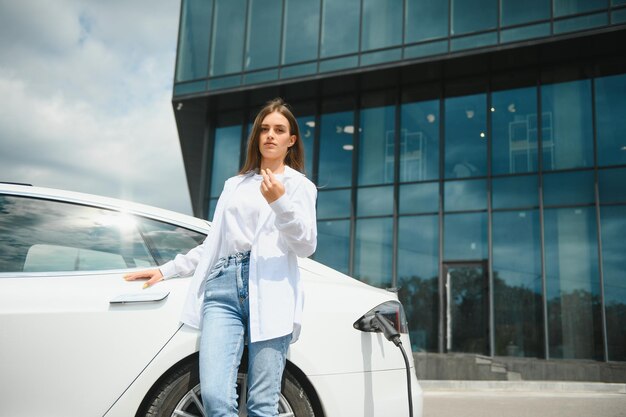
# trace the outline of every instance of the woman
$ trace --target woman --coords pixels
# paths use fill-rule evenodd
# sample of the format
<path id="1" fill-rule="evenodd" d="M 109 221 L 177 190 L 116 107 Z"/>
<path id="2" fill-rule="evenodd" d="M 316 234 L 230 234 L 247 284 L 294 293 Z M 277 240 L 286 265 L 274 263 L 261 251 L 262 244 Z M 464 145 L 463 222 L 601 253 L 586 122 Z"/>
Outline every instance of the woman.
<path id="1" fill-rule="evenodd" d="M 156 269 L 125 275 L 126 280 L 148 278 L 144 288 L 171 277 L 193 274 L 181 321 L 201 330 L 200 353 L 200 377 L 204 407 L 208 416 L 237 416 L 236 379 L 244 345 L 248 344 L 248 416 L 276 416 L 282 377 L 289 343 L 296 342 L 300 331 L 303 297 L 296 257 L 308 257 L 315 251 L 317 238 L 315 210 L 316 188 L 301 172 L 304 168 L 303 146 L 296 119 L 281 99 L 275 99 L 267 104 L 256 117 L 248 144 L 246 163 L 238 175 L 227 180 L 217 204 L 211 230 L 203 244 Z"/>

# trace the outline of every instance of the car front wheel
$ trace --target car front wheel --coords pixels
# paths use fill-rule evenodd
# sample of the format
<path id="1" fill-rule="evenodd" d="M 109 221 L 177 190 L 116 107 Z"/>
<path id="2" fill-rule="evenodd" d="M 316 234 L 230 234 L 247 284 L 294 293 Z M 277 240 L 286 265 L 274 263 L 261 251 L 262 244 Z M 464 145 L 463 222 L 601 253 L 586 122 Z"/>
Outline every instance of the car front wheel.
<path id="1" fill-rule="evenodd" d="M 180 367 L 163 380 L 148 398 L 138 416 L 143 417 L 170 417 L 183 416 L 206 417 L 202 405 L 199 380 L 196 362 L 190 362 Z M 316 417 L 308 395 L 301 385 L 286 369 L 283 378 L 283 382 L 278 409 L 280 417 Z M 237 390 L 239 397 L 239 416 L 246 416 L 245 405 L 245 395 L 240 394 L 246 392 L 245 374 L 239 374 Z"/>

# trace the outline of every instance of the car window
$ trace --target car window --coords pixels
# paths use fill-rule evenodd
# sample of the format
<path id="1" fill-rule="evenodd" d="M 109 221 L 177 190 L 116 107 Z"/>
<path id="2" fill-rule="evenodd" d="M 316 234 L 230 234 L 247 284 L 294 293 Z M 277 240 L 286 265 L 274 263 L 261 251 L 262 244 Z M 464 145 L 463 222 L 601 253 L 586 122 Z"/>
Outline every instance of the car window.
<path id="1" fill-rule="evenodd" d="M 206 236 L 201 233 L 170 224 L 145 218 L 139 218 L 138 224 L 143 236 L 151 249 L 159 265 L 173 259 L 178 254 L 184 254 L 203 242 Z"/>
<path id="2" fill-rule="evenodd" d="M 155 266 L 156 262 L 150 253 L 139 232 L 134 217 L 114 211 L 62 202 L 17 196 L 0 196 L 0 272 L 88 271 Z"/>

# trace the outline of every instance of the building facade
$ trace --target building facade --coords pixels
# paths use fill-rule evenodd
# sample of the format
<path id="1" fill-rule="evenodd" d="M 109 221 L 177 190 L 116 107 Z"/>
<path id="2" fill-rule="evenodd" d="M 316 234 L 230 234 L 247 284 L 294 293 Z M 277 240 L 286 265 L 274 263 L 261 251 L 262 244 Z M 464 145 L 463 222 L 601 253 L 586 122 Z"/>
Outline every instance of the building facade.
<path id="1" fill-rule="evenodd" d="M 318 186 L 318 248 L 314 259 L 378 287 L 396 289 L 406 309 L 414 352 L 459 353 L 521 358 L 626 361 L 626 0 L 253 0 L 182 0 L 173 103 L 195 214 L 210 219 L 225 179 L 237 173 L 242 163 L 252 118 L 266 101 L 279 95 L 289 102 L 298 119 L 306 151 L 306 173 Z"/>

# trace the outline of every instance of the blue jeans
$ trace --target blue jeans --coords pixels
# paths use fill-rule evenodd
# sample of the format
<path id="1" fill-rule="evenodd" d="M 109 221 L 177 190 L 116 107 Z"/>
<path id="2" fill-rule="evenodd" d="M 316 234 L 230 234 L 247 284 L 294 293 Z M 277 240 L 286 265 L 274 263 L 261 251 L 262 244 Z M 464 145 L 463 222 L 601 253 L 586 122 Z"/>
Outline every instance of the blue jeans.
<path id="1" fill-rule="evenodd" d="M 249 334 L 249 303 L 248 296 L 249 252 L 236 254 L 219 260 L 207 276 L 202 314 L 203 318 L 200 346 L 200 371 L 201 393 L 206 414 L 210 417 L 237 417 L 238 407 L 236 387 L 238 370 L 243 352 L 245 342 Z M 282 377 L 291 335 L 288 335 L 274 339 L 248 343 L 247 399 L 247 410 L 250 417 L 272 417 L 278 415 L 278 404 Z"/>

